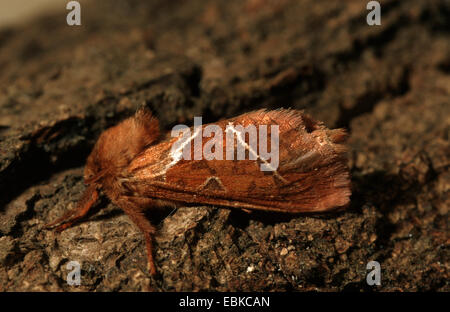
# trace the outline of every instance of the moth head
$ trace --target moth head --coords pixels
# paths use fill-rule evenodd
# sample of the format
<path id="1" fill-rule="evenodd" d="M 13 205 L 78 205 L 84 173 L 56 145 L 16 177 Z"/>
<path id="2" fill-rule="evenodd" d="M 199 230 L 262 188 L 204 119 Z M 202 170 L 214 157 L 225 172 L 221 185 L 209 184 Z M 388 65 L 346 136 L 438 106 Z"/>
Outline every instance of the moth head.
<path id="1" fill-rule="evenodd" d="M 84 175 L 86 185 L 95 183 L 100 184 L 103 179 L 114 177 L 118 175 L 132 160 L 148 146 L 157 140 L 159 136 L 159 124 L 157 119 L 153 117 L 149 110 L 142 108 L 137 111 L 135 115 L 123 121 L 119 124 L 103 132 L 99 138 L 87 160 Z"/>

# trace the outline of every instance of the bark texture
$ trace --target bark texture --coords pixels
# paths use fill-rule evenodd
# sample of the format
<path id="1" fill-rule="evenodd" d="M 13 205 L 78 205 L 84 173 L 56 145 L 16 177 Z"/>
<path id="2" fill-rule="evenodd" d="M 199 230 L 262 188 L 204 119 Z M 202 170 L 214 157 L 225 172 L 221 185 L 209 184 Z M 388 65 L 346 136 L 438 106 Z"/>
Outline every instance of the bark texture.
<path id="1" fill-rule="evenodd" d="M 382 10 L 382 26 L 367 26 L 365 1 L 270 0 L 222 1 L 81 1 L 82 26 L 67 27 L 65 12 L 42 17 L 25 26 L 0 30 L 0 291 L 136 291 L 149 289 L 165 291 L 215 290 L 220 291 L 354 290 L 359 291 L 449 291 L 449 268 L 450 144 L 450 3 L 445 0 L 380 1 Z M 84 189 L 82 176 L 84 162 L 101 131 L 134 113 L 139 105 L 147 105 L 159 118 L 164 130 L 180 123 L 192 124 L 194 116 L 203 116 L 204 124 L 256 109 L 287 107 L 302 109 L 331 128 L 348 127 L 353 193 L 350 208 L 340 213 L 290 216 L 271 213 L 251 213 L 215 207 L 184 207 L 156 219 L 159 231 L 155 246 L 155 258 L 160 275 L 152 279 L 147 275 L 144 237 L 122 211 L 105 200 L 86 220 L 58 235 L 42 227 L 75 205 Z M 372 260 L 380 262 L 382 270 L 381 286 L 370 286 L 366 284 L 367 263 Z M 82 267 L 81 286 L 74 287 L 66 283 L 68 261 L 79 261 Z"/>

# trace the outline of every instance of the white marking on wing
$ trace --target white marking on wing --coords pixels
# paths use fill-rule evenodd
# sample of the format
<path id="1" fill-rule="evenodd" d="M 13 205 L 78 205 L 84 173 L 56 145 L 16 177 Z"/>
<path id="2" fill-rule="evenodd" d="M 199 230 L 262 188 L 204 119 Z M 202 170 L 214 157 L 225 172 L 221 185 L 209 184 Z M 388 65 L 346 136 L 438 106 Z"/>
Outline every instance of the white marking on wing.
<path id="1" fill-rule="evenodd" d="M 201 131 L 201 127 L 195 131 L 195 133 L 186 139 L 182 136 L 176 140 L 185 140 L 180 142 L 180 147 L 179 145 L 176 149 L 172 149 L 173 146 L 177 141 L 170 146 L 171 150 L 168 157 L 156 167 L 161 167 L 163 168 L 155 172 L 151 172 L 150 174 L 146 173 L 146 178 L 153 178 L 163 176 L 164 181 L 165 179 L 167 170 L 175 165 L 182 159 L 183 155 L 183 148 L 190 144 L 195 137 L 198 136 Z M 170 160 L 168 159 L 173 159 L 168 163 L 166 163 Z"/>
<path id="2" fill-rule="evenodd" d="M 165 175 L 168 169 L 177 164 L 183 157 L 183 149 L 194 140 L 194 138 L 198 136 L 201 132 L 202 128 L 198 126 L 198 128 L 194 133 L 194 134 L 184 141 L 181 142 L 180 146 L 178 146 L 175 150 L 171 149 L 170 154 L 171 159 L 172 157 L 172 161 L 168 164 L 159 172 L 155 175 Z M 184 137 L 182 135 L 181 139 L 183 140 Z"/>
<path id="3" fill-rule="evenodd" d="M 227 131 L 231 131 L 234 135 L 236 133 L 237 143 L 239 143 L 246 148 L 249 152 L 251 154 L 261 161 L 269 167 L 279 179 L 286 183 L 288 182 L 277 172 L 277 170 L 270 163 L 260 157 L 257 152 L 256 152 L 245 142 L 245 138 L 244 140 L 241 135 L 242 134 L 241 132 L 236 130 L 232 122 L 228 123 Z"/>

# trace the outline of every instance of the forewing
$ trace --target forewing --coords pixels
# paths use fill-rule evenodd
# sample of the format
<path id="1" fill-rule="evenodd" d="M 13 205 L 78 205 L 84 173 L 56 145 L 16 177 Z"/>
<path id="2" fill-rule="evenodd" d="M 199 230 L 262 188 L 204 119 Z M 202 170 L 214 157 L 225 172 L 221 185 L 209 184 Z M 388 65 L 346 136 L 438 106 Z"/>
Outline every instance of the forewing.
<path id="1" fill-rule="evenodd" d="M 223 133 L 223 160 L 184 160 L 179 153 L 173 151 L 172 146 L 180 138 L 170 138 L 147 149 L 132 162 L 128 169 L 128 175 L 123 182 L 131 193 L 142 196 L 180 202 L 217 205 L 222 206 L 292 212 L 322 211 L 347 205 L 351 194 L 345 147 L 342 143 L 347 135 L 342 129 L 330 130 L 299 111 L 291 110 L 262 111 L 242 115 L 235 118 L 221 121 L 215 124 L 221 128 Z M 256 147 L 249 144 L 249 136 L 244 136 L 246 155 L 245 160 L 237 160 L 236 154 L 233 160 L 226 159 L 226 139 L 227 125 L 257 126 L 268 125 L 267 146 L 270 151 L 271 137 L 270 125 L 279 125 L 279 163 L 274 171 L 262 171 L 261 166 L 269 161 L 261 159 L 259 141 Z M 195 129 L 191 129 L 191 156 L 194 156 L 194 141 Z M 235 152 L 240 144 L 237 139 L 233 141 Z M 203 138 L 202 150 L 210 138 Z M 250 155 L 256 155 L 256 160 L 249 160 Z"/>

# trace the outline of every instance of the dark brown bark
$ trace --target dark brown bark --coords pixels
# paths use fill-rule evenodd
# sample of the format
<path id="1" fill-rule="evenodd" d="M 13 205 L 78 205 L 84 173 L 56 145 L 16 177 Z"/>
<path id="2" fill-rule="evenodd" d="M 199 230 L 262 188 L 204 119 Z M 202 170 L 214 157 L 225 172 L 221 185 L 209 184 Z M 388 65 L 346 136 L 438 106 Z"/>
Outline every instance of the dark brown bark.
<path id="1" fill-rule="evenodd" d="M 366 264 L 372 260 L 380 261 L 383 281 L 374 290 L 449 291 L 448 218 L 450 183 L 450 38 L 449 34 L 450 8 L 447 1 L 382 1 L 382 25 L 369 27 L 366 23 L 365 1 L 263 1 L 199 1 L 100 1 L 96 4 L 82 1 L 82 27 L 67 27 L 65 12 L 40 18 L 25 26 L 0 30 L 0 290 L 99 290 L 146 290 L 150 282 L 155 290 L 248 290 L 368 290 Z M 192 123 L 194 116 L 204 116 L 204 124 L 259 108 L 289 107 L 302 109 L 331 128 L 348 127 L 353 191 L 350 207 L 344 212 L 293 216 L 264 213 L 251 213 L 212 207 L 182 207 L 166 217 L 162 214 L 155 243 L 155 259 L 160 275 L 151 280 L 147 272 L 145 242 L 140 232 L 120 209 L 106 200 L 83 221 L 60 234 L 46 230 L 43 226 L 74 206 L 84 190 L 82 175 L 85 160 L 101 131 L 134 113 L 140 105 L 146 105 L 157 115 L 164 130 L 178 123 Z M 73 260 L 82 263 L 82 284 L 78 287 L 66 285 L 66 263 Z"/>

